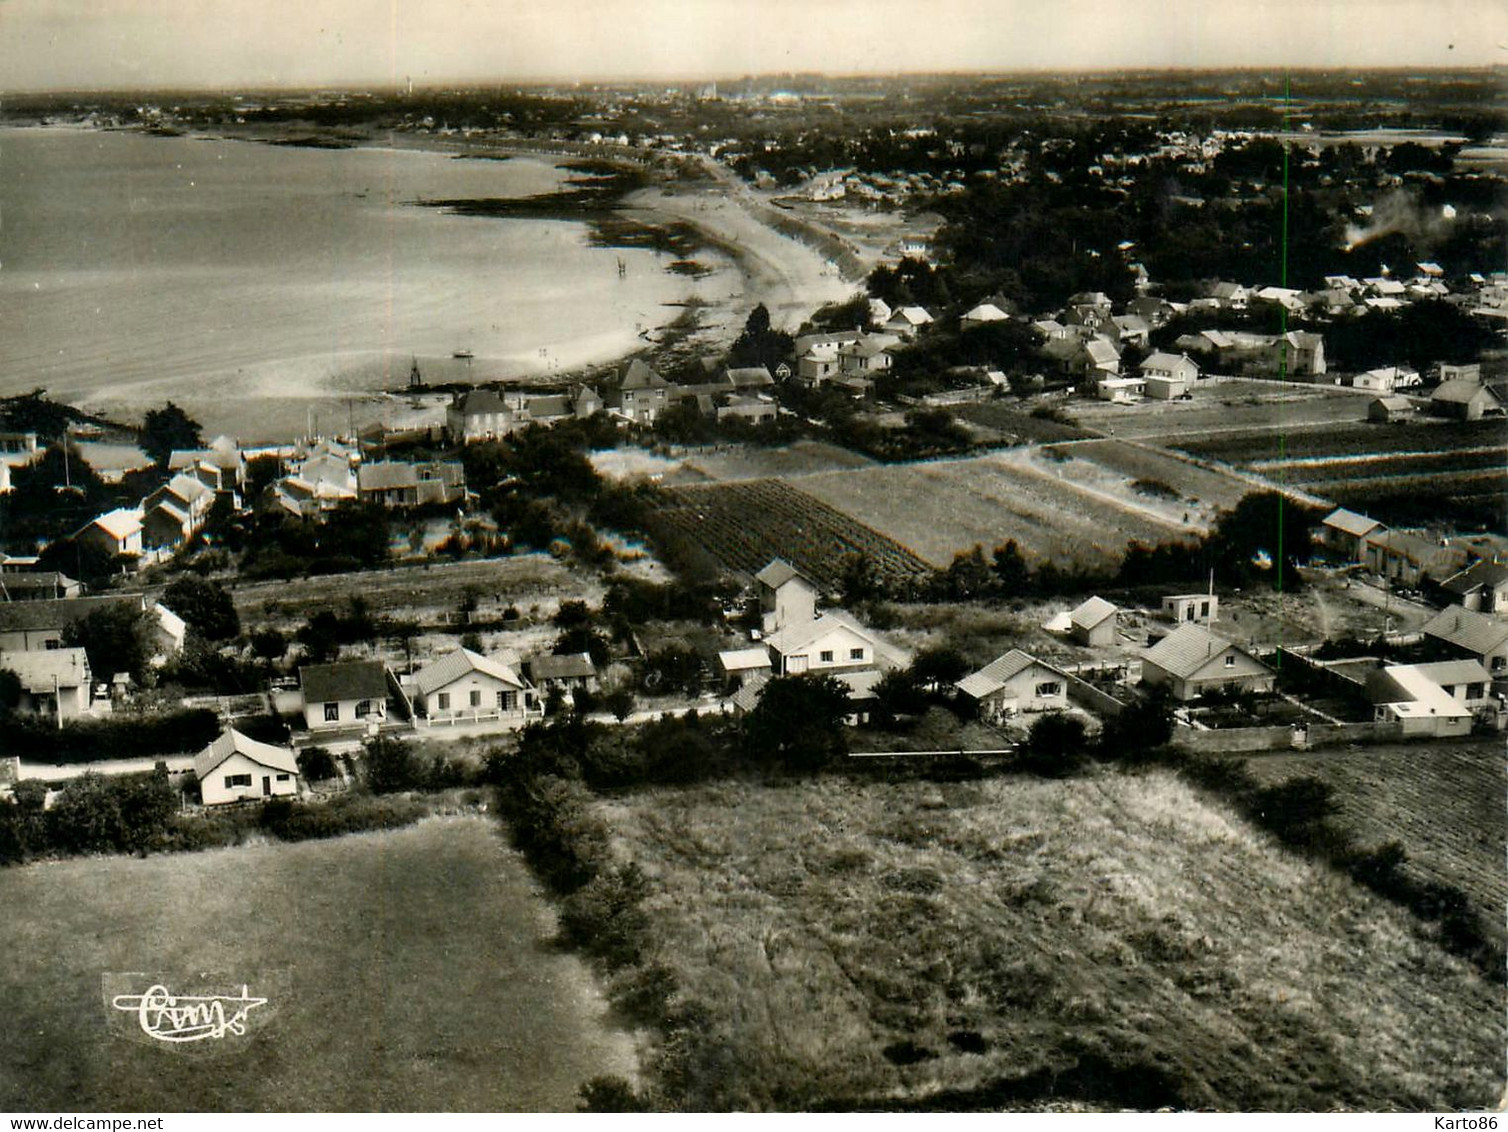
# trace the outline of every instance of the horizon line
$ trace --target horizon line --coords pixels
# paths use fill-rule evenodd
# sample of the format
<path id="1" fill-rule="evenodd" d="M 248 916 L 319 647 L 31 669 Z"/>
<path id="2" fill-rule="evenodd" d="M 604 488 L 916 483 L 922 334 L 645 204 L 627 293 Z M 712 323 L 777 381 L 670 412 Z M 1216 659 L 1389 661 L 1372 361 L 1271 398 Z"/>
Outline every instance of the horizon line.
<path id="1" fill-rule="evenodd" d="M 1185 66 L 1132 65 L 1113 67 L 1076 68 L 1048 65 L 1033 68 L 830 72 L 808 70 L 650 76 L 615 75 L 592 77 L 462 77 L 413 81 L 414 93 L 504 87 L 543 87 L 670 86 L 729 82 L 734 83 L 783 79 L 856 81 L 959 78 L 990 79 L 1061 77 L 1068 78 L 1169 75 L 1202 75 L 1272 73 L 1276 75 L 1317 74 L 1463 74 L 1508 71 L 1508 63 L 1485 63 L 1456 65 L 1393 63 L 1378 65 L 1286 65 L 1244 64 Z M 32 87 L 0 90 L 0 114 L 5 97 L 44 95 L 222 94 L 241 92 L 363 92 L 407 90 L 408 77 L 379 80 L 320 80 L 314 83 L 230 83 L 215 85 L 164 85 Z"/>

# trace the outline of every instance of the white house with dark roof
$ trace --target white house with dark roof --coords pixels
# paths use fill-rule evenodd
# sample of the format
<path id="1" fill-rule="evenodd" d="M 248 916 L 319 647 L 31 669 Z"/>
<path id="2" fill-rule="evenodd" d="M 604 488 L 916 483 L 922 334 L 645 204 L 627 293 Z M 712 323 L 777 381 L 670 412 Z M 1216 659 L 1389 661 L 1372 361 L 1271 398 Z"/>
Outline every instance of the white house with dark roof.
<path id="1" fill-rule="evenodd" d="M 208 806 L 283 796 L 296 796 L 299 791 L 299 774 L 295 756 L 291 750 L 253 740 L 233 728 L 228 728 L 195 757 L 193 768 L 200 787 L 202 801 Z"/>
<path id="2" fill-rule="evenodd" d="M 1018 649 L 1012 649 L 983 668 L 962 678 L 955 686 L 960 694 L 977 705 L 981 718 L 993 722 L 1024 712 L 1066 710 L 1068 706 L 1068 676 L 1061 670 Z"/>
<path id="3" fill-rule="evenodd" d="M 543 716 L 543 707 L 532 684 L 516 672 L 512 665 L 463 648 L 457 648 L 419 669 L 410 680 L 410 698 L 417 716 L 432 721 L 487 720 L 518 727 Z"/>
<path id="4" fill-rule="evenodd" d="M 1243 647 L 1215 634 L 1200 624 L 1186 621 L 1142 655 L 1142 678 L 1145 683 L 1167 687 L 1174 698 L 1181 701 L 1192 700 L 1212 690 L 1233 689 L 1249 692 L 1269 692 L 1274 687 L 1275 675 L 1270 669 Z"/>
<path id="5" fill-rule="evenodd" d="M 525 665 L 529 678 L 537 688 L 544 690 L 557 689 L 568 691 L 576 689 L 596 690 L 599 683 L 599 674 L 589 654 L 584 652 L 572 654 L 555 654 L 535 656 L 526 661 Z"/>
<path id="6" fill-rule="evenodd" d="M 299 675 L 305 725 L 312 732 L 379 726 L 387 721 L 389 694 L 403 695 L 386 665 L 380 661 L 347 661 L 299 667 Z"/>

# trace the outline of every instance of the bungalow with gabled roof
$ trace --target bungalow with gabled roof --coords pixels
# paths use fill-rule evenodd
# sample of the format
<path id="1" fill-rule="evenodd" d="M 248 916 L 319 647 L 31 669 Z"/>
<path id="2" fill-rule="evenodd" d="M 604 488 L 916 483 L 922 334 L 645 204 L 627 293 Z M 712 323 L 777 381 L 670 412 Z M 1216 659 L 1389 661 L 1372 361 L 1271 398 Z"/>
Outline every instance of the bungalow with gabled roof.
<path id="1" fill-rule="evenodd" d="M 205 805 L 216 805 L 281 796 L 296 796 L 299 790 L 299 772 L 295 756 L 291 750 L 254 740 L 233 728 L 227 728 L 194 758 L 193 770 L 200 786 L 201 798 Z"/>
<path id="2" fill-rule="evenodd" d="M 1018 649 L 1012 649 L 983 668 L 966 676 L 954 685 L 959 694 L 976 705 L 981 718 L 993 723 L 1022 712 L 1065 710 L 1068 706 L 1068 675 L 1061 670 Z"/>
<path id="3" fill-rule="evenodd" d="M 1495 386 L 1466 379 L 1459 378 L 1444 382 L 1432 394 L 1430 400 L 1430 411 L 1435 414 L 1461 420 L 1472 421 L 1481 419 L 1484 415 L 1500 413 L 1504 410 L 1504 400 Z"/>
<path id="4" fill-rule="evenodd" d="M 88 713 L 92 702 L 93 679 L 85 650 L 81 646 L 40 651 L 0 651 L 0 671 L 9 671 L 16 676 L 19 686 L 19 700 L 15 706 L 17 712 L 54 717 L 61 726 L 62 721 L 76 719 Z"/>
<path id="5" fill-rule="evenodd" d="M 1495 680 L 1508 679 L 1508 623 L 1483 613 L 1453 606 L 1440 612 L 1422 627 L 1424 636 L 1441 654 L 1467 657 L 1477 660 Z"/>
<path id="6" fill-rule="evenodd" d="M 543 715 L 543 704 L 539 702 L 532 685 L 501 659 L 488 657 L 464 648 L 458 648 L 417 670 L 411 679 L 412 701 L 417 716 L 432 721 L 453 721 L 461 719 L 491 720 L 517 727 Z"/>
<path id="7" fill-rule="evenodd" d="M 75 541 L 96 546 L 107 554 L 118 557 L 140 557 L 143 552 L 143 531 L 140 511 L 130 508 L 118 508 L 95 518 L 73 536 Z"/>
<path id="8" fill-rule="evenodd" d="M 1188 622 L 1181 625 L 1142 655 L 1142 678 L 1145 683 L 1167 687 L 1174 698 L 1181 701 L 1192 700 L 1212 690 L 1235 689 L 1251 692 L 1270 692 L 1275 682 L 1275 674 L 1245 648 L 1215 634 L 1200 624 Z"/>
<path id="9" fill-rule="evenodd" d="M 389 695 L 403 696 L 388 666 L 380 661 L 346 661 L 300 666 L 299 677 L 306 727 L 312 732 L 358 727 L 373 728 L 387 722 Z"/>
<path id="10" fill-rule="evenodd" d="M 1441 587 L 1462 607 L 1471 611 L 1497 615 L 1508 614 L 1508 564 L 1482 559 L 1447 579 Z"/>
<path id="11" fill-rule="evenodd" d="M 1473 720 L 1472 710 L 1440 687 L 1419 665 L 1393 665 L 1373 671 L 1367 678 L 1365 693 L 1377 721 L 1399 723 L 1405 734 L 1443 737 L 1469 735 Z"/>

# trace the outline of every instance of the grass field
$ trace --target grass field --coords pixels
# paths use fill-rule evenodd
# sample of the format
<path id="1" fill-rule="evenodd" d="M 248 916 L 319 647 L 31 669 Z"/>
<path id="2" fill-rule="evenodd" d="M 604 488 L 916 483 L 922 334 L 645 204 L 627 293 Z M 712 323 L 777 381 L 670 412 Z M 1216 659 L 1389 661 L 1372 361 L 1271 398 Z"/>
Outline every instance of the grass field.
<path id="1" fill-rule="evenodd" d="M 704 1102 L 765 1109 L 849 1105 L 980 1108 L 1176 1106 L 1227 1110 L 1448 1109 L 1493 1106 L 1503 1092 L 1503 993 L 1440 950 L 1409 917 L 1332 872 L 1289 855 L 1164 771 L 1136 777 L 1110 773 L 1060 783 L 1018 778 L 956 783 L 857 783 L 836 778 L 788 785 L 728 783 L 641 792 L 598 803 L 624 849 L 650 876 L 649 910 L 661 959 L 712 1020 L 696 1038 Z"/>
<path id="2" fill-rule="evenodd" d="M 915 463 L 803 476 L 790 481 L 801 489 L 909 548 L 933 566 L 945 567 L 958 552 L 980 545 L 987 551 L 1013 538 L 1029 559 L 1100 568 L 1117 564 L 1133 538 L 1152 545 L 1205 531 L 1216 513 L 1257 488 L 1241 479 L 1205 469 L 1168 454 L 1115 441 L 1090 441 L 1003 450 L 972 458 Z M 1162 483 L 1173 490 L 1169 497 L 1136 489 L 1137 480 Z"/>
<path id="3" fill-rule="evenodd" d="M 579 1083 L 600 1072 L 632 1073 L 633 1058 L 625 1037 L 601 1027 L 602 1008 L 580 963 L 550 947 L 551 920 L 526 872 L 487 818 L 448 818 L 389 833 L 140 859 L 80 859 L 0 871 L 0 944 L 7 958 L 0 974 L 0 1111 L 571 1110 Z M 212 970 L 256 984 L 259 973 L 287 970 L 290 993 L 262 1029 L 208 1060 L 133 1041 L 108 1031 L 100 980 L 104 972 L 162 972 L 169 981 Z"/>
<path id="4" fill-rule="evenodd" d="M 1364 420 L 1369 398 L 1319 386 L 1283 385 L 1267 382 L 1222 381 L 1196 384 L 1191 402 L 1144 401 L 1134 405 L 1117 405 L 1106 402 L 1080 402 L 1074 404 L 1070 414 L 1076 424 L 1124 438 L 1136 438 L 1175 445 L 1188 436 L 1204 436 L 1236 430 L 1286 431 L 1315 427 L 1343 426 Z"/>
<path id="5" fill-rule="evenodd" d="M 1341 823 L 1349 827 L 1362 845 L 1401 841 L 1409 857 L 1404 869 L 1421 878 L 1458 886 L 1468 894 L 1501 944 L 1508 942 L 1508 869 L 1508 823 L 1504 816 L 1505 773 L 1501 740 L 1471 742 L 1449 741 L 1349 748 L 1257 758 L 1247 763 L 1252 775 L 1265 784 L 1275 784 L 1300 775 L 1318 776 L 1334 788 Z"/>
<path id="6" fill-rule="evenodd" d="M 822 585 L 835 586 L 841 578 L 846 556 L 857 553 L 864 556 L 881 579 L 898 582 L 920 579 L 929 573 L 926 563 L 902 545 L 782 480 L 764 479 L 663 489 L 655 519 L 663 531 L 700 548 L 724 569 L 753 575 L 776 557 L 784 558 Z"/>

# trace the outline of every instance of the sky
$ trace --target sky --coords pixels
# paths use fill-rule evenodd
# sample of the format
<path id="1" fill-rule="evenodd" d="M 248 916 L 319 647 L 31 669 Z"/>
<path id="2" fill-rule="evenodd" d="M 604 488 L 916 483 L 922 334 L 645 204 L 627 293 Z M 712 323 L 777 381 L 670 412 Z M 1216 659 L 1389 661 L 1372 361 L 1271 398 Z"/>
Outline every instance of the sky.
<path id="1" fill-rule="evenodd" d="M 1179 67 L 1466 67 L 1508 62 L 1508 4 L 1501 0 L 529 0 L 0 0 L 0 92 L 60 89 L 247 88 L 330 86 L 562 80 L 731 78 L 748 74 L 811 71 L 839 74 L 952 71 L 1083 70 Z"/>

